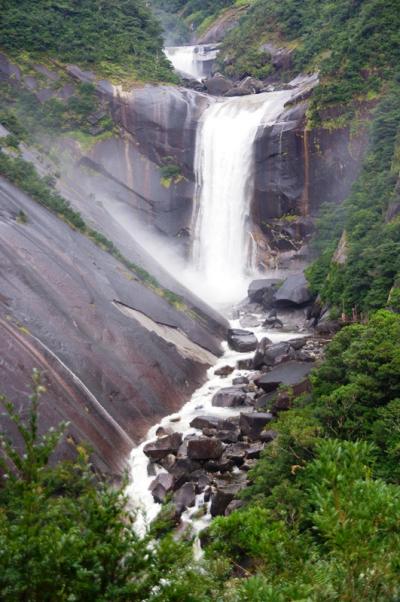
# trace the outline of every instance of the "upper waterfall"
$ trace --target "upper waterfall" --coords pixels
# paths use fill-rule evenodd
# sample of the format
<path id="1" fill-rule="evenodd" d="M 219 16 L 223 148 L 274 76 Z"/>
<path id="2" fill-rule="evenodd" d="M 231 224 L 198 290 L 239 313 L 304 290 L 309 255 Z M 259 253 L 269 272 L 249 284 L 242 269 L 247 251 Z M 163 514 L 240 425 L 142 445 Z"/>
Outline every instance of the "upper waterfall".
<path id="1" fill-rule="evenodd" d="M 166 47 L 164 51 L 167 57 L 171 62 L 175 70 L 183 75 L 200 81 L 201 79 L 210 75 L 212 65 L 216 58 L 218 51 L 218 45 L 210 45 Z"/>
<path id="2" fill-rule="evenodd" d="M 231 99 L 212 104 L 204 113 L 199 128 L 197 137 L 195 166 L 197 187 L 195 213 L 193 223 L 194 238 L 193 249 L 193 259 L 196 267 L 202 275 L 204 294 L 206 298 L 217 303 L 227 303 L 239 300 L 246 288 L 246 271 L 249 276 L 249 257 L 251 250 L 250 214 L 254 171 L 254 142 L 260 125 L 274 124 L 282 112 L 285 104 L 292 95 L 293 91 L 281 91 Z"/>

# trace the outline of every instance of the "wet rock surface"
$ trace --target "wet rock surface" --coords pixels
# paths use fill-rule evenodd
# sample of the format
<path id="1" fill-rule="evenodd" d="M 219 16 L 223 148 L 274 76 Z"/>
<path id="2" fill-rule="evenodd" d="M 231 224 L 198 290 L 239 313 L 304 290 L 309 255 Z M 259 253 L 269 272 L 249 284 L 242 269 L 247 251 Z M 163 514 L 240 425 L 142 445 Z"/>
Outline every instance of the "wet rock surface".
<path id="1" fill-rule="evenodd" d="M 243 353 L 255 350 L 257 346 L 257 339 L 253 332 L 245 330 L 239 329 L 228 329 L 228 344 L 231 349 Z"/>

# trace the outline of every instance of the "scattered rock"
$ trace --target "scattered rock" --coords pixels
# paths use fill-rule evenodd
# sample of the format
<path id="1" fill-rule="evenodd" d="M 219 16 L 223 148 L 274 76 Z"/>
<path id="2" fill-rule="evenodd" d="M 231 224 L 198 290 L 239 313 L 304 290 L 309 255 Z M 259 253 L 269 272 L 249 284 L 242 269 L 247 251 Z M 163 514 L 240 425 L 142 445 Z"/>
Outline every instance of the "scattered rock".
<path id="1" fill-rule="evenodd" d="M 209 94 L 213 95 L 222 96 L 232 88 L 232 81 L 226 78 L 220 73 L 216 73 L 216 74 L 209 78 L 204 82 L 206 87 Z"/>
<path id="2" fill-rule="evenodd" d="M 269 344 L 269 339 L 262 339 L 259 344 L 255 355 L 253 359 L 253 368 L 257 370 L 265 366 L 271 367 L 294 358 L 296 353 L 289 343 L 285 342 L 282 342 L 274 344 Z"/>
<path id="3" fill-rule="evenodd" d="M 172 433 L 174 434 L 162 437 L 155 441 L 149 443 L 144 447 L 143 451 L 151 460 L 156 461 L 160 460 L 169 454 L 177 452 L 182 442 L 182 433 Z"/>
<path id="4" fill-rule="evenodd" d="M 238 423 L 237 417 L 233 417 L 224 419 L 216 416 L 211 416 L 206 415 L 202 416 L 196 416 L 190 423 L 190 427 L 200 429 L 208 428 L 213 429 L 236 430 Z"/>
<path id="5" fill-rule="evenodd" d="M 150 490 L 152 493 L 154 500 L 158 503 L 163 503 L 168 493 L 173 490 L 174 486 L 174 478 L 171 474 L 167 473 L 162 473 L 156 477 L 150 486 Z"/>
<path id="6" fill-rule="evenodd" d="M 224 377 L 229 375 L 234 371 L 234 367 L 227 365 L 215 370 L 214 373 L 215 375 Z"/>
<path id="7" fill-rule="evenodd" d="M 241 500 L 232 500 L 228 505 L 225 511 L 224 515 L 227 516 L 228 516 L 233 512 L 239 509 L 243 506 L 244 502 Z"/>
<path id="8" fill-rule="evenodd" d="M 244 328 L 255 328 L 259 326 L 261 322 L 260 317 L 259 317 L 252 315 L 246 315 L 240 318 L 240 325 Z"/>
<path id="9" fill-rule="evenodd" d="M 215 393 L 212 399 L 212 406 L 217 407 L 234 407 L 243 405 L 247 399 L 247 395 L 241 387 L 235 387 L 226 387 L 221 389 Z"/>
<path id="10" fill-rule="evenodd" d="M 173 430 L 170 428 L 161 426 L 157 428 L 156 435 L 158 438 L 173 434 Z"/>
<path id="11" fill-rule="evenodd" d="M 238 493 L 246 486 L 247 482 L 246 480 L 239 480 L 225 483 L 223 480 L 218 480 L 216 490 L 213 494 L 211 500 L 211 506 L 210 511 L 212 516 L 224 515 L 226 509 Z"/>
<path id="12" fill-rule="evenodd" d="M 224 450 L 224 445 L 220 440 L 203 437 L 194 437 L 188 441 L 187 453 L 189 458 L 193 460 L 214 460 L 220 458 Z"/>
<path id="13" fill-rule="evenodd" d="M 261 442 L 254 442 L 247 450 L 247 458 L 250 459 L 256 459 L 258 458 L 265 447 L 265 443 Z"/>
<path id="14" fill-rule="evenodd" d="M 257 339 L 253 332 L 245 330 L 237 329 L 228 329 L 228 344 L 231 349 L 235 351 L 242 352 L 247 352 L 254 351 L 257 346 Z"/>
<path id="15" fill-rule="evenodd" d="M 257 381 L 258 386 L 268 393 L 277 389 L 281 385 L 285 385 L 292 386 L 301 383 L 310 372 L 313 367 L 310 363 L 306 362 L 289 361 L 273 368 L 271 371 L 261 376 Z"/>
<path id="16" fill-rule="evenodd" d="M 267 443 L 269 443 L 273 441 L 278 435 L 279 434 L 275 431 L 271 430 L 265 430 L 267 431 L 262 431 L 259 437 L 260 441 Z"/>
<path id="17" fill-rule="evenodd" d="M 238 360 L 236 366 L 238 370 L 252 370 L 253 368 L 253 359 L 251 358 L 246 358 L 248 359 L 244 359 Z"/>
<path id="18" fill-rule="evenodd" d="M 225 450 L 223 456 L 224 457 L 232 461 L 235 465 L 239 466 L 239 465 L 243 464 L 245 458 L 248 450 L 249 445 L 243 442 L 239 442 L 231 445 L 228 445 Z"/>
<path id="19" fill-rule="evenodd" d="M 175 506 L 177 515 L 180 515 L 185 509 L 194 505 L 196 497 L 195 487 L 192 482 L 186 482 L 174 495 L 172 501 Z"/>
<path id="20" fill-rule="evenodd" d="M 243 435 L 245 435 L 252 439 L 256 439 L 260 435 L 264 428 L 273 418 L 272 414 L 268 412 L 254 412 L 250 413 L 240 413 L 240 429 Z"/>
<path id="21" fill-rule="evenodd" d="M 249 384 L 249 379 L 245 376 L 241 376 L 237 377 L 232 380 L 232 386 L 239 385 Z"/>

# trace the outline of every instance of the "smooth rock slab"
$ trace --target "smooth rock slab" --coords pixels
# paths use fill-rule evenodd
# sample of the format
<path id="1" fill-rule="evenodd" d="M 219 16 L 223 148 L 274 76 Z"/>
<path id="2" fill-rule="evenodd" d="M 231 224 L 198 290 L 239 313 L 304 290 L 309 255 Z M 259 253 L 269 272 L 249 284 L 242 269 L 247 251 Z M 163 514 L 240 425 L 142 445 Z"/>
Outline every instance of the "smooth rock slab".
<path id="1" fill-rule="evenodd" d="M 257 385 L 267 392 L 275 391 L 280 385 L 294 386 L 302 382 L 308 375 L 314 367 L 312 363 L 308 362 L 290 361 L 275 367 L 269 372 L 257 379 Z"/>

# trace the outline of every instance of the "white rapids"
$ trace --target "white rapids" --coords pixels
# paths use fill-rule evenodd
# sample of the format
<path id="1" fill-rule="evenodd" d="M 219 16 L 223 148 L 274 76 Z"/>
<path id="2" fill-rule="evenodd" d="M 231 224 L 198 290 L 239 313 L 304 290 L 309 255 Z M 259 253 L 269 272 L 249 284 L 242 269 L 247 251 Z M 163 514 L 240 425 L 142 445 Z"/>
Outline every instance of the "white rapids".
<path id="1" fill-rule="evenodd" d="M 254 143 L 260 126 L 276 124 L 285 104 L 292 97 L 293 91 L 280 91 L 230 99 L 214 103 L 204 112 L 197 136 L 195 168 L 197 185 L 196 204 L 192 227 L 194 232 L 193 255 L 194 266 L 200 273 L 204 288 L 203 298 L 217 304 L 239 301 L 250 277 L 254 275 L 254 266 L 249 265 L 252 255 L 250 225 L 250 211 L 254 182 L 255 150 Z"/>
<path id="2" fill-rule="evenodd" d="M 193 433 L 201 434 L 201 432 L 190 427 L 190 422 L 197 416 L 205 415 L 223 417 L 238 415 L 244 408 L 221 408 L 212 406 L 211 402 L 214 394 L 219 388 L 231 385 L 234 378 L 240 375 L 247 375 L 249 371 L 237 370 L 227 377 L 221 377 L 214 374 L 215 370 L 226 365 L 235 366 L 238 359 L 244 359 L 252 357 L 253 353 L 238 353 L 231 350 L 224 344 L 225 353 L 214 366 L 209 369 L 207 382 L 194 393 L 190 401 L 184 405 L 180 412 L 166 417 L 161 422 L 150 429 L 144 441 L 131 452 L 130 463 L 131 481 L 127 489 L 127 494 L 133 507 L 138 512 L 135 527 L 138 534 L 143 536 L 148 526 L 160 511 L 161 505 L 155 502 L 149 488 L 155 476 L 149 470 L 151 464 L 143 449 L 148 442 L 156 440 L 156 431 L 161 426 L 182 433 L 184 437 Z M 209 524 L 211 517 L 209 510 L 210 503 L 204 504 L 204 494 L 200 494 L 196 498 L 195 506 L 186 510 L 182 516 L 182 524 L 190 526 L 192 533 L 196 535 Z M 301 336 L 299 333 L 287 332 L 267 331 L 260 327 L 253 330 L 259 339 L 266 335 L 274 342 L 278 342 Z M 231 327 L 239 327 L 238 323 L 234 322 Z M 199 511 L 203 510 L 203 514 L 199 517 Z M 165 472 L 162 468 L 156 473 Z"/>

